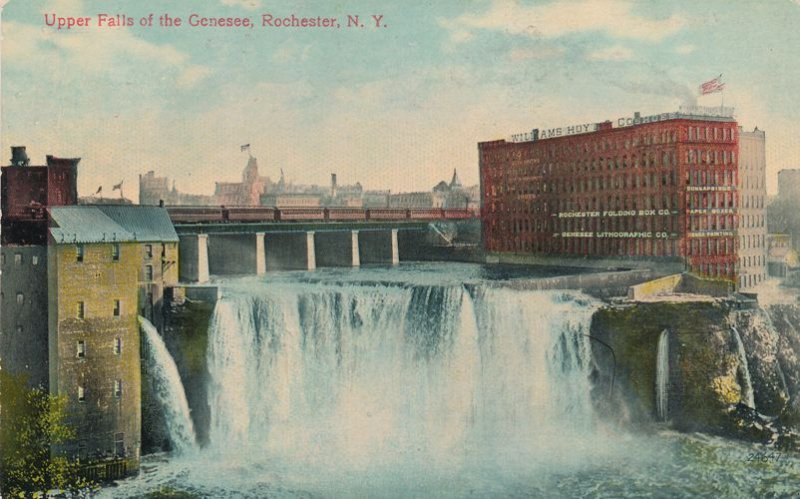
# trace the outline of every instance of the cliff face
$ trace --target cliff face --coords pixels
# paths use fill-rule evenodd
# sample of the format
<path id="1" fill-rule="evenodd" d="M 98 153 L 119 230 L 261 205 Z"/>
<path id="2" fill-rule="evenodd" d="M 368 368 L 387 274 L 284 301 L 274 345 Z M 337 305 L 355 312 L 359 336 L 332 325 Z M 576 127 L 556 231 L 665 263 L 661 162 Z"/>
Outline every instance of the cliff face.
<path id="1" fill-rule="evenodd" d="M 648 425 L 659 420 L 656 409 L 656 369 L 659 338 L 664 330 L 668 339 L 667 422 L 673 428 L 684 431 L 700 431 L 766 442 L 783 442 L 785 447 L 795 446 L 785 436 L 792 433 L 791 426 L 800 422 L 800 364 L 799 307 L 793 304 L 765 308 L 743 308 L 736 302 L 706 301 L 677 303 L 667 302 L 614 305 L 598 310 L 593 317 L 591 333 L 594 338 L 593 352 L 597 368 L 594 395 L 597 407 L 607 417 L 614 417 L 634 426 Z M 616 378 L 613 393 L 609 391 L 612 377 Z"/>

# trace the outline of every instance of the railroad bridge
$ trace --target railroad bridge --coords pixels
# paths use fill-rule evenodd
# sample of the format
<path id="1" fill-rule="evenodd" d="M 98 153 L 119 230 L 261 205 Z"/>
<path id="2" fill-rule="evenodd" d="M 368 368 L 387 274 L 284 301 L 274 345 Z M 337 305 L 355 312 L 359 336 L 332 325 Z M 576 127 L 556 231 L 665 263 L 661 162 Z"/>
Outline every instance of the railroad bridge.
<path id="1" fill-rule="evenodd" d="M 401 259 L 414 259 L 429 248 L 448 239 L 433 225 L 442 222 L 456 222 L 475 218 L 474 212 L 466 210 L 432 209 L 292 208 L 245 207 L 166 207 L 179 237 L 179 272 L 181 281 L 202 283 L 208 281 L 210 275 L 264 274 L 267 270 L 312 270 L 318 267 L 355 267 L 365 264 L 398 264 Z"/>

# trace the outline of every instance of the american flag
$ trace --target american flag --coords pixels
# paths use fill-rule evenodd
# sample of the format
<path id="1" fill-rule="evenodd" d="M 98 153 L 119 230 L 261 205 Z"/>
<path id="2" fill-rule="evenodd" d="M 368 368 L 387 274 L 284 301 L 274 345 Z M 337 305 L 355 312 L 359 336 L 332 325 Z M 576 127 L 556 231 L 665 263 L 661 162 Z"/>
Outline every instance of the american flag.
<path id="1" fill-rule="evenodd" d="M 719 92 L 723 92 L 725 85 L 722 81 L 722 73 L 718 77 L 708 81 L 700 85 L 699 90 L 701 95 L 704 95 Z"/>

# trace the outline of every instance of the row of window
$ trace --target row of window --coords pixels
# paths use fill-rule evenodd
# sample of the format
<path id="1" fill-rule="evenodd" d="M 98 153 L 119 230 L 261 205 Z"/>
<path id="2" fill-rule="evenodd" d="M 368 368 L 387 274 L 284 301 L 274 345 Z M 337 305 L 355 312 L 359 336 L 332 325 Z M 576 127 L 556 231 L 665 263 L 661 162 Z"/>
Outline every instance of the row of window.
<path id="1" fill-rule="evenodd" d="M 113 389 L 112 393 L 115 398 L 120 399 L 122 395 L 123 384 L 121 380 L 118 379 L 114 380 Z M 83 385 L 78 385 L 77 390 L 77 397 L 79 402 L 86 402 L 87 392 L 86 387 Z"/>
<path id="2" fill-rule="evenodd" d="M 76 262 L 84 262 L 85 256 L 85 244 L 76 244 Z M 112 261 L 119 261 L 120 255 L 120 245 L 117 243 L 112 243 L 111 246 L 111 251 Z"/>
<path id="3" fill-rule="evenodd" d="M 511 239 L 506 235 L 494 233 L 490 231 L 487 235 L 487 246 L 490 251 L 505 251 L 548 254 L 559 253 L 587 255 L 622 256 L 678 256 L 678 241 L 674 239 L 657 239 L 639 238 L 635 239 L 621 238 L 600 238 L 586 237 L 557 239 L 549 236 L 517 236 Z"/>
<path id="4" fill-rule="evenodd" d="M 81 319 L 85 319 L 87 316 L 87 309 L 86 304 L 83 300 L 76 303 L 76 318 Z M 122 314 L 122 302 L 116 298 L 113 302 L 113 317 L 120 317 Z"/>
<path id="5" fill-rule="evenodd" d="M 86 357 L 87 353 L 87 348 L 85 340 L 80 340 L 76 342 L 76 358 L 82 359 Z M 122 347 L 122 340 L 120 337 L 116 337 L 113 344 L 113 351 L 115 355 L 121 355 Z"/>
<path id="6" fill-rule="evenodd" d="M 14 265 L 22 265 L 25 260 L 23 254 L 19 253 L 14 253 Z M 31 255 L 31 265 L 38 266 L 39 262 L 39 255 Z M 0 257 L 2 266 L 6 264 L 6 254 L 2 254 Z"/>

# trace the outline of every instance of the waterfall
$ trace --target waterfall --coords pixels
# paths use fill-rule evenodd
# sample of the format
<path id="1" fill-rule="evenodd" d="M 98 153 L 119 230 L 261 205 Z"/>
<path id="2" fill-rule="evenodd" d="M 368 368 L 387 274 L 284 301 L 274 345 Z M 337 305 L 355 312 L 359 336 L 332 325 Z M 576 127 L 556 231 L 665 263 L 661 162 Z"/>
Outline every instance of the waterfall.
<path id="1" fill-rule="evenodd" d="M 668 417 L 668 402 L 669 380 L 669 335 L 668 330 L 664 329 L 661 333 L 659 337 L 657 349 L 656 372 L 656 409 L 659 420 L 666 421 Z"/>
<path id="2" fill-rule="evenodd" d="M 754 393 L 748 363 L 744 346 L 737 328 L 732 325 L 733 336 L 736 343 L 739 359 L 739 372 L 741 377 L 744 382 L 742 388 L 741 402 L 751 408 L 755 409 Z"/>
<path id="3" fill-rule="evenodd" d="M 156 397 L 163 408 L 171 442 L 178 453 L 185 453 L 196 449 L 196 438 L 187 400 L 177 367 L 164 342 L 154 325 L 143 317 L 139 316 L 139 323 L 144 335 L 147 344 L 146 353 L 146 361 L 148 365 L 148 371 L 152 374 Z"/>
<path id="4" fill-rule="evenodd" d="M 472 464 L 476 460 L 523 462 L 520 456 L 533 454 L 550 463 L 553 455 L 573 434 L 582 446 L 593 425 L 589 380 L 591 361 L 588 328 L 595 304 L 578 293 L 530 291 L 463 285 L 287 283 L 275 282 L 245 290 L 226 289 L 216 306 L 209 330 L 208 362 L 210 377 L 208 398 L 211 409 L 210 450 L 232 456 L 265 456 L 272 461 L 331 471 L 380 467 L 393 471 L 416 464 L 422 469 Z"/>

